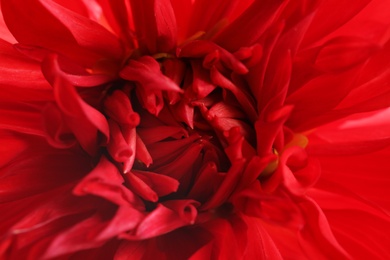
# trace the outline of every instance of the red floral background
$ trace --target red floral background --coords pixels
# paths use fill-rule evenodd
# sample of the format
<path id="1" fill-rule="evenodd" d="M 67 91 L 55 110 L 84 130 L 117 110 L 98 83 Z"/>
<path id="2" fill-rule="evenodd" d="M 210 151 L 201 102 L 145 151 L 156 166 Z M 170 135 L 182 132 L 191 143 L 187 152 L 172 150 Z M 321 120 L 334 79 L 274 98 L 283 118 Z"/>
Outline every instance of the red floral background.
<path id="1" fill-rule="evenodd" d="M 390 259 L 390 229 L 390 177 L 390 2 L 375 0 L 299 0 L 295 1 L 283 0 L 128 0 L 1 0 L 0 47 L 0 259 Z"/>

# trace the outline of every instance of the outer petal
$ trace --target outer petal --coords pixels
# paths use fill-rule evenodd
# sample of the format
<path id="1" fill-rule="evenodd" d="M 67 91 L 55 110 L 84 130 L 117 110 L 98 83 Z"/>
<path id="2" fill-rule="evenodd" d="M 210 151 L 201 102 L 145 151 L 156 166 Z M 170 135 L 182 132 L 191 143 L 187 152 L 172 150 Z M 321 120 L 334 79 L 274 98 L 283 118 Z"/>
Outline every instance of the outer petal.
<path id="1" fill-rule="evenodd" d="M 361 0 L 355 1 L 351 6 L 351 2 L 347 0 L 338 1 L 336 0 L 326 0 L 328 1 L 323 1 L 307 33 L 304 41 L 304 45 L 312 44 L 344 24 L 349 21 L 364 8 L 364 7 L 373 0 Z M 334 19 L 328 19 L 330 13 Z"/>
<path id="2" fill-rule="evenodd" d="M 4 21 L 3 15 L 1 11 L 1 3 L 0 5 L 0 38 L 10 43 L 14 43 L 18 42 L 16 40 L 13 36 L 9 31 L 9 30 L 6 25 Z"/>
<path id="3" fill-rule="evenodd" d="M 189 22 L 187 23 L 188 27 L 187 36 L 191 36 L 199 32 L 206 32 L 206 36 L 212 37 L 216 33 L 218 33 L 218 30 L 227 23 L 230 22 L 245 10 L 253 1 L 249 0 L 241 0 L 239 1 L 235 0 L 227 2 L 222 0 L 212 1 L 212 2 L 205 0 L 198 0 L 194 2 L 192 8 Z"/>
<path id="4" fill-rule="evenodd" d="M 145 44 L 150 53 L 163 52 L 171 52 L 176 45 L 177 41 L 177 26 L 174 12 L 170 0 L 148 0 L 142 1 L 132 0 L 131 3 L 132 10 L 138 10 L 133 13 L 133 17 L 136 31 L 142 44 Z"/>
<path id="5" fill-rule="evenodd" d="M 79 95 L 74 87 L 65 78 L 60 71 L 59 65 L 56 56 L 51 56 L 46 59 L 43 64 L 43 70 L 49 81 L 51 81 L 54 87 L 54 93 L 58 106 L 63 113 L 67 124 L 74 134 L 82 147 L 90 154 L 95 154 L 99 140 L 98 133 L 101 132 L 107 141 L 109 137 L 109 127 L 106 118 L 98 111 L 83 100 Z"/>
<path id="6" fill-rule="evenodd" d="M 339 243 L 345 248 L 353 258 L 370 258 L 385 259 L 389 257 L 388 245 L 390 241 L 389 233 L 390 231 L 390 215 L 363 198 L 367 192 L 364 188 L 359 189 L 355 184 L 362 180 L 353 181 L 353 185 L 346 185 L 323 180 L 318 184 L 319 189 L 314 189 L 308 193 L 312 196 L 323 210 Z M 378 189 L 385 190 L 379 186 L 369 193 L 375 197 L 371 201 L 378 201 L 377 195 L 381 193 L 383 197 L 387 196 L 382 192 L 377 191 Z M 354 194 L 341 186 L 349 187 L 354 186 L 354 191 L 362 191 L 362 196 L 359 194 Z M 365 186 L 371 186 L 371 184 L 364 180 Z M 388 198 L 386 203 L 388 204 Z"/>
<path id="7" fill-rule="evenodd" d="M 230 51 L 235 51 L 244 46 L 249 46 L 255 43 L 270 26 L 280 15 L 287 1 L 280 0 L 274 1 L 275 0 L 266 1 L 256 1 L 236 20 L 231 24 L 217 37 L 216 42 L 221 46 Z"/>
<path id="8" fill-rule="evenodd" d="M 1 92 L 0 101 L 7 101 L 15 100 L 22 101 L 39 101 L 43 100 L 47 101 L 52 99 L 51 88 L 43 76 L 40 70 L 40 64 L 22 55 L 14 49 L 12 45 L 4 40 L 0 39 L 0 53 L 1 57 L 0 62 L 0 90 Z M 34 85 L 30 83 L 34 81 Z"/>
<path id="9" fill-rule="evenodd" d="M 390 114 L 390 109 L 385 109 L 385 110 L 353 115 L 318 128 L 309 135 L 309 146 L 307 147 L 309 154 L 330 157 L 341 156 L 345 155 L 349 156 L 356 155 L 361 155 L 374 152 L 387 147 L 390 143 L 389 130 L 390 132 L 390 122 L 389 118 Z"/>
<path id="10" fill-rule="evenodd" d="M 116 38 L 102 27 L 88 19 L 65 8 L 51 1 L 43 0 L 35 0 L 25 1 L 13 0 L 11 1 L 2 1 L 2 7 L 5 21 L 18 42 L 29 45 L 40 46 L 55 51 L 64 55 L 83 64 L 91 66 L 96 61 L 104 57 L 111 58 L 117 58 L 122 51 Z M 28 26 L 29 30 L 25 30 Z"/>
<path id="11" fill-rule="evenodd" d="M 72 153 L 72 151 L 64 151 L 51 149 L 44 144 L 40 138 L 27 139 L 31 147 L 22 153 L 17 160 L 13 160 L 1 169 L 1 181 L 0 185 L 1 195 L 1 202 L 7 201 L 11 201 L 30 196 L 34 194 L 48 190 L 48 189 L 63 185 L 65 183 L 73 181 L 79 177 L 79 174 L 86 171 L 89 167 L 85 165 L 85 155 L 78 153 Z M 62 165 L 66 161 L 59 172 L 58 165 Z M 58 176 L 52 173 L 57 172 Z M 78 161 L 74 159 L 78 157 Z M 8 137 L 3 135 L 2 137 Z"/>

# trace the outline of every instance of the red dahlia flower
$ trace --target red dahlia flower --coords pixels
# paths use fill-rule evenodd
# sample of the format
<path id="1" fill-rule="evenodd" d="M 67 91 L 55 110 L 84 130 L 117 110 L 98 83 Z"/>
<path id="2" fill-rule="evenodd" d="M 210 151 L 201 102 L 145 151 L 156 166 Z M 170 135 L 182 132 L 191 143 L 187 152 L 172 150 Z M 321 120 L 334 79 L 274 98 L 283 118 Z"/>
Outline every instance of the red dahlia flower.
<path id="1" fill-rule="evenodd" d="M 235 0 L 231 1 L 213 0 L 88 0 L 1 0 L 0 49 L 0 153 L 0 254 L 3 259 L 323 259 L 390 259 L 390 198 L 388 191 L 390 180 L 390 62 L 389 3 L 385 1 L 355 0 Z"/>

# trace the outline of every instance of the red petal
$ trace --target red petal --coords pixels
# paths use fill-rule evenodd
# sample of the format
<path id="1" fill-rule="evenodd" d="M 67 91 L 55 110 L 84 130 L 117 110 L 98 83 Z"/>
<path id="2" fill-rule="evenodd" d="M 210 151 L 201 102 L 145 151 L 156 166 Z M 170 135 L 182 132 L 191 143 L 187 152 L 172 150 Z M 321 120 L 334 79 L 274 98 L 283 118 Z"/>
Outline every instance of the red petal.
<path id="1" fill-rule="evenodd" d="M 117 260 L 141 260 L 146 258 L 145 255 L 149 254 L 153 257 L 158 257 L 158 256 L 155 249 L 152 244 L 151 246 L 150 240 L 143 240 L 139 241 L 123 241 L 117 251 L 116 251 L 114 259 Z"/>
<path id="2" fill-rule="evenodd" d="M 320 184 L 321 189 L 313 190 L 310 194 L 324 210 L 336 237 L 342 246 L 351 254 L 353 258 L 381 258 L 389 256 L 388 247 L 389 239 L 388 234 L 390 230 L 390 218 L 388 214 L 364 199 L 360 197 L 360 194 L 354 194 L 335 183 L 326 181 Z M 379 194 L 377 187 L 372 194 Z M 368 183 L 364 182 L 366 186 L 372 186 Z M 381 182 L 378 179 L 377 183 Z"/>
<path id="3" fill-rule="evenodd" d="M 324 74 L 313 79 L 296 91 L 287 97 L 286 102 L 294 105 L 294 109 L 288 121 L 288 125 L 299 131 L 307 130 L 319 125 L 329 122 L 324 120 L 322 122 L 319 116 L 335 108 L 355 86 L 354 85 L 354 79 L 360 71 L 359 65 L 358 68 L 345 71 L 338 73 Z M 329 91 L 329 86 L 333 86 L 331 89 L 335 91 Z M 332 118 L 328 118 L 327 120 L 332 120 Z"/>
<path id="4" fill-rule="evenodd" d="M 390 200 L 388 194 L 388 187 L 390 184 L 388 177 L 388 172 L 390 168 L 390 164 L 388 157 L 390 154 L 390 148 L 379 150 L 365 154 L 349 156 L 324 156 L 318 157 L 320 161 L 323 172 L 323 178 L 339 185 L 349 191 L 354 193 L 358 196 L 382 208 L 387 211 L 390 211 Z"/>
<path id="5" fill-rule="evenodd" d="M 88 15 L 88 11 L 86 6 L 83 1 L 72 1 L 72 2 L 65 0 L 53 0 L 58 4 L 74 12 L 87 17 Z"/>
<path id="6" fill-rule="evenodd" d="M 159 197 L 165 196 L 177 191 L 177 190 L 179 186 L 179 182 L 175 179 L 168 176 L 151 172 L 145 171 L 139 171 L 135 170 L 134 169 L 133 174 L 137 176 L 141 179 L 147 184 L 157 193 Z"/>
<path id="7" fill-rule="evenodd" d="M 135 157 L 134 143 L 133 145 L 129 145 L 125 139 L 118 124 L 111 120 L 109 120 L 110 134 L 110 140 L 108 144 L 107 145 L 107 149 L 110 154 L 115 161 L 119 162 L 124 163 L 131 159 L 131 157 Z M 134 160 L 133 158 L 132 161 Z"/>
<path id="8" fill-rule="evenodd" d="M 226 66 L 239 74 L 244 74 L 248 72 L 248 70 L 239 60 L 234 57 L 234 55 L 210 41 L 200 40 L 192 41 L 190 43 L 186 44 L 178 50 L 179 54 L 178 57 L 206 57 L 207 60 L 207 54 L 212 54 L 217 51 L 221 60 Z"/>
<path id="9" fill-rule="evenodd" d="M 1 9 L 1 4 L 0 7 L 0 39 L 13 44 L 17 42 L 17 41 L 10 32 L 6 25 L 4 21 L 3 15 Z"/>
<path id="10" fill-rule="evenodd" d="M 247 230 L 246 237 L 249 238 L 245 246 L 245 250 L 243 254 L 244 259 L 261 259 L 265 260 L 270 259 L 285 259 L 281 254 L 280 250 L 275 244 L 272 238 L 267 231 L 263 226 L 261 221 L 256 218 L 248 217 L 244 217 L 245 224 L 248 228 Z M 240 232 L 239 231 L 237 226 L 236 233 Z"/>
<path id="11" fill-rule="evenodd" d="M 38 110 L 36 106 L 27 105 L 24 103 L 15 102 L 11 103 L 7 102 L 0 102 L 0 128 L 18 132 L 23 133 L 41 136 L 45 136 L 42 121 L 42 117 L 40 113 L 42 108 L 38 108 Z"/>
<path id="12" fill-rule="evenodd" d="M 131 1 L 132 10 L 138 10 L 133 13 L 134 22 L 137 34 L 147 47 L 150 53 L 152 54 L 160 52 L 171 52 L 176 45 L 177 41 L 177 26 L 174 12 L 170 0 L 149 0 L 140 2 L 136 0 Z"/>
<path id="13" fill-rule="evenodd" d="M 170 141 L 164 142 L 158 142 L 149 146 L 148 145 L 149 151 L 154 161 L 157 166 L 168 164 L 174 161 L 179 157 L 183 155 L 192 145 L 198 141 L 199 137 L 198 135 L 193 135 L 189 137 L 177 140 Z"/>
<path id="14" fill-rule="evenodd" d="M 120 76 L 124 79 L 137 82 L 144 88 L 148 90 L 160 90 L 177 91 L 182 92 L 178 85 L 174 83 L 171 79 L 162 74 L 160 67 L 157 61 L 153 58 L 149 56 L 144 56 L 137 60 L 130 60 L 128 65 L 120 72 Z"/>
<path id="15" fill-rule="evenodd" d="M 52 91 L 50 86 L 44 78 L 41 71 L 40 64 L 22 55 L 14 49 L 11 44 L 0 39 L 0 54 L 2 58 L 0 60 L 0 71 L 1 75 L 0 82 L 0 90 L 2 93 L 0 100 L 8 101 L 13 100 L 23 100 L 27 101 L 30 100 L 34 101 L 45 100 L 52 100 Z M 34 85 L 30 83 L 34 81 Z"/>
<path id="16" fill-rule="evenodd" d="M 215 30 L 221 29 L 218 26 L 222 26 L 231 21 L 239 14 L 243 12 L 247 8 L 251 1 L 238 1 L 236 0 L 227 2 L 222 0 L 212 1 L 212 2 L 205 0 L 198 0 L 193 3 L 191 15 L 189 17 L 191 22 L 187 23 L 188 25 L 187 37 L 191 36 L 199 32 L 199 31 L 204 32 L 211 34 L 210 36 L 214 36 Z"/>
<path id="17" fill-rule="evenodd" d="M 116 90 L 109 96 L 105 100 L 104 105 L 106 114 L 117 122 L 123 124 L 130 126 L 135 127 L 139 124 L 140 120 L 139 114 L 135 113 L 130 102 L 130 98 L 122 91 Z"/>
<path id="18" fill-rule="evenodd" d="M 216 43 L 231 52 L 237 51 L 240 47 L 253 45 L 263 34 L 268 28 L 280 15 L 287 2 L 282 0 L 268 0 L 266 1 L 256 1 L 237 19 L 224 30 L 216 39 Z"/>
<path id="19" fill-rule="evenodd" d="M 136 140 L 136 159 L 140 161 L 146 165 L 146 167 L 148 167 L 153 163 L 153 159 L 148 150 L 145 144 L 138 134 L 137 133 Z"/>
<path id="20" fill-rule="evenodd" d="M 388 107 L 390 106 L 390 89 L 388 85 L 390 74 L 388 67 L 389 66 L 390 48 L 390 42 L 387 42 L 383 48 L 374 55 L 373 55 L 364 68 L 363 73 L 360 74 L 356 86 L 340 104 L 338 107 L 341 113 L 363 112 Z"/>
<path id="21" fill-rule="evenodd" d="M 49 225 L 62 218 L 87 212 L 94 208 L 93 203 L 97 202 L 89 198 L 81 199 L 81 200 L 70 193 L 69 185 L 62 185 L 64 186 L 43 192 L 37 196 L 32 196 L 25 199 L 15 201 L 11 203 L 2 204 L 3 210 L 11 211 L 14 216 L 8 218 L 13 220 L 12 227 L 6 226 L 11 236 L 16 236 L 22 234 L 30 237 L 30 239 L 25 238 L 23 242 L 19 244 L 19 247 L 24 247 L 31 243 L 35 242 L 34 233 L 36 235 L 43 226 Z M 18 211 L 22 212 L 25 216 L 18 216 Z M 25 209 L 19 208 L 19 207 L 24 204 Z M 25 207 L 26 203 L 29 203 L 29 207 Z M 30 207 L 35 207 L 33 212 Z M 13 209 L 7 207 L 15 207 Z"/>
<path id="22" fill-rule="evenodd" d="M 96 238 L 98 240 L 105 240 L 111 238 L 116 237 L 125 232 L 134 229 L 144 217 L 144 214 L 132 207 L 119 207 L 115 215 L 109 221 L 104 229 L 100 233 Z"/>
<path id="23" fill-rule="evenodd" d="M 80 152 L 75 153 L 68 150 L 57 150 L 51 149 L 45 143 L 29 140 L 30 145 L 35 148 L 33 151 L 27 150 L 25 154 L 1 169 L 1 174 L 2 178 L 0 184 L 1 201 L 11 201 L 23 198 L 55 188 L 75 180 L 88 171 L 90 167 L 86 163 L 87 158 Z M 53 172 L 58 173 L 53 175 Z"/>
<path id="24" fill-rule="evenodd" d="M 178 36 L 178 41 L 179 43 L 185 40 L 187 33 L 189 21 L 191 21 L 190 17 L 192 6 L 192 1 L 190 0 L 171 0 L 172 7 L 174 11 L 176 19 L 177 24 Z"/>
<path id="25" fill-rule="evenodd" d="M 0 148 L 0 154 L 2 155 L 0 158 L 0 168 L 4 166 L 21 153 L 27 148 L 28 144 L 26 141 L 16 136 L 9 132 L 5 131 L 0 131 L 0 139 L 2 143 L 2 145 Z"/>
<path id="26" fill-rule="evenodd" d="M 74 136 L 68 126 L 66 125 L 65 120 L 63 115 L 59 109 L 55 104 L 50 103 L 46 106 L 42 112 L 43 120 L 44 127 L 46 136 L 48 143 L 54 147 L 59 148 L 69 148 L 73 146 L 77 143 Z"/>
<path id="27" fill-rule="evenodd" d="M 315 63 L 315 67 L 320 70 L 326 72 L 332 72 L 347 69 L 351 67 L 364 62 L 371 57 L 373 53 L 379 49 L 379 46 L 367 41 L 368 40 L 352 37 L 339 37 L 331 40 L 324 44 L 321 48 L 316 59 Z M 337 62 L 335 63 L 335 59 Z"/>
<path id="28" fill-rule="evenodd" d="M 141 197 L 145 200 L 153 202 L 157 202 L 158 200 L 158 196 L 154 190 L 146 183 L 140 178 L 132 172 L 131 171 L 127 173 L 124 176 L 128 182 L 129 186 L 130 189 Z"/>
<path id="29" fill-rule="evenodd" d="M 115 37 L 99 25 L 82 16 L 64 8 L 54 2 L 46 1 L 35 1 L 27 3 L 19 0 L 13 0 L 11 1 L 2 1 L 2 7 L 5 20 L 8 26 L 17 40 L 23 44 L 39 46 L 55 51 L 71 58 L 84 64 L 92 65 L 94 62 L 103 57 L 112 58 L 117 58 L 121 53 L 119 43 Z M 44 27 L 45 33 L 40 33 Z M 24 30 L 27 26 L 30 30 Z"/>
<path id="30" fill-rule="evenodd" d="M 45 254 L 44 253 L 44 258 L 51 258 L 60 256 L 66 254 L 73 253 L 77 251 L 98 247 L 103 245 L 105 241 L 100 241 L 96 239 L 96 238 L 105 225 L 101 218 L 98 214 L 96 214 L 78 223 L 69 229 L 61 232 L 54 239 L 50 244 Z"/>
<path id="31" fill-rule="evenodd" d="M 97 0 L 100 4 L 103 13 L 108 23 L 115 33 L 123 38 L 127 40 L 128 45 L 129 48 L 133 47 L 133 36 L 130 30 L 134 30 L 130 24 L 130 18 L 128 14 L 130 11 L 128 6 L 127 6 L 125 1 L 121 0 Z"/>
<path id="32" fill-rule="evenodd" d="M 352 6 L 349 0 L 344 0 L 329 0 L 322 3 L 317 11 L 313 21 L 310 26 L 307 32 L 304 40 L 303 45 L 308 45 L 312 44 L 326 36 L 330 33 L 344 24 L 349 21 L 373 0 L 359 0 L 355 2 Z M 327 19 L 331 12 L 333 19 Z"/>
<path id="33" fill-rule="evenodd" d="M 156 127 L 148 128 L 141 128 L 137 129 L 137 131 L 143 142 L 147 145 L 153 144 L 168 138 L 173 138 L 177 139 L 176 136 L 180 136 L 184 137 L 187 134 L 183 128 L 175 126 L 154 126 Z"/>
<path id="34" fill-rule="evenodd" d="M 191 227 L 186 227 L 176 230 L 165 235 L 157 238 L 157 246 L 164 254 L 167 259 L 189 259 L 193 254 L 203 246 L 212 240 L 211 234 L 206 230 L 197 226 Z M 210 259 L 208 258 L 202 258 L 205 259 Z"/>
<path id="35" fill-rule="evenodd" d="M 240 88 L 224 76 L 214 67 L 212 67 L 210 75 L 211 77 L 212 82 L 217 85 L 232 92 L 241 106 L 245 113 L 247 113 L 248 117 L 252 120 L 256 119 L 257 117 L 257 113 L 254 107 L 254 102 L 249 94 L 245 92 L 242 88 Z"/>
<path id="36" fill-rule="evenodd" d="M 304 249 L 308 256 L 322 256 L 327 258 L 338 259 L 349 259 L 350 255 L 345 251 L 335 238 L 330 225 L 320 207 L 311 199 L 308 199 L 303 201 L 298 204 L 299 207 L 302 211 L 305 217 L 305 225 L 302 229 L 299 234 L 299 240 L 300 244 Z"/>
<path id="37" fill-rule="evenodd" d="M 308 156 L 303 148 L 297 146 L 293 146 L 284 150 L 280 157 L 279 165 L 274 175 L 269 178 L 271 183 L 275 177 L 280 174 L 281 178 L 281 181 L 285 187 L 286 190 L 295 195 L 300 196 L 306 193 L 307 189 L 312 186 L 313 186 L 320 176 L 321 170 L 320 166 L 317 161 L 313 160 Z"/>
<path id="38" fill-rule="evenodd" d="M 242 170 L 245 164 L 245 160 L 241 159 L 243 160 L 236 160 L 236 161 L 232 163 L 232 165 L 226 174 L 225 177 L 220 185 L 213 195 L 212 195 L 206 203 L 202 205 L 202 210 L 204 210 L 218 207 L 219 206 L 227 200 L 232 193 L 236 187 L 238 182 L 240 179 L 242 175 Z"/>
<path id="39" fill-rule="evenodd" d="M 132 204 L 139 206 L 139 201 L 133 193 L 124 186 L 122 185 L 124 181 L 117 168 L 110 162 L 106 158 L 102 157 L 98 165 L 81 181 L 77 185 L 73 190 L 74 194 L 81 196 L 89 194 L 101 197 L 114 203 L 118 205 L 122 205 L 127 206 Z"/>
<path id="40" fill-rule="evenodd" d="M 320 127 L 314 131 L 309 136 L 309 145 L 307 148 L 310 154 L 324 156 L 329 156 L 356 155 L 370 153 L 384 148 L 390 144 L 390 140 L 388 133 L 390 130 L 390 122 L 389 120 L 390 110 L 387 109 L 382 111 L 376 111 L 372 113 L 359 114 L 348 117 Z"/>
<path id="41" fill-rule="evenodd" d="M 197 201 L 204 202 L 212 195 L 216 187 L 218 187 L 222 181 L 224 176 L 218 172 L 217 168 L 215 163 L 210 162 L 201 169 L 197 175 L 193 185 L 190 192 L 188 196 L 197 200 Z"/>
<path id="42" fill-rule="evenodd" d="M 62 77 L 61 73 L 58 73 L 59 67 L 56 57 L 52 56 L 45 61 L 43 65 L 43 70 L 50 82 L 53 81 L 55 98 L 59 107 L 64 114 L 68 126 L 72 131 L 82 146 L 88 153 L 93 154 L 95 153 L 97 148 L 98 132 L 102 133 L 107 140 L 108 138 L 109 134 L 108 124 L 106 118 L 98 111 L 82 100 L 74 87 L 67 80 Z"/>
<path id="43" fill-rule="evenodd" d="M 201 63 L 196 61 L 191 61 L 191 65 L 193 73 L 192 87 L 194 92 L 196 93 L 198 98 L 201 99 L 209 95 L 216 87 L 216 86 L 212 84 L 210 78 L 208 70 L 207 70 L 203 68 Z"/>
<path id="44" fill-rule="evenodd" d="M 136 233 L 133 237 L 137 239 L 144 239 L 154 237 L 163 234 L 167 233 L 180 227 L 189 225 L 194 223 L 196 218 L 197 214 L 196 206 L 199 204 L 194 201 L 188 200 L 171 200 L 165 204 L 160 204 L 148 215 L 145 218 L 140 224 L 137 229 Z"/>
<path id="45" fill-rule="evenodd" d="M 40 0 L 41 3 L 50 13 L 54 15 L 56 19 L 62 23 L 64 27 L 68 29 L 78 44 L 86 49 L 91 50 L 104 56 L 104 57 L 117 59 L 121 58 L 122 50 L 119 41 L 113 35 L 100 25 L 59 5 L 50 1 Z"/>
<path id="46" fill-rule="evenodd" d="M 197 159 L 201 154 L 202 148 L 203 150 L 203 145 L 199 143 L 194 143 L 172 160 L 165 161 L 164 163 L 160 161 L 155 160 L 155 164 L 158 165 L 154 171 L 164 174 L 179 180 L 182 178 L 187 178 L 191 177 L 191 174 L 196 166 Z"/>

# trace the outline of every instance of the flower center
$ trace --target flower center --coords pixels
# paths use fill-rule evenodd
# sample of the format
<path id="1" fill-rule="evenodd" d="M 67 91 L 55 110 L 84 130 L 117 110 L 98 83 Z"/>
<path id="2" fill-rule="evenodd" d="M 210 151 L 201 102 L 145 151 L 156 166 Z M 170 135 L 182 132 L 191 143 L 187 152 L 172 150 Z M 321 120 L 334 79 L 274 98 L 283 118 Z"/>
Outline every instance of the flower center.
<path id="1" fill-rule="evenodd" d="M 110 126 L 110 140 L 107 146 L 108 155 L 124 175 L 129 189 L 136 193 L 148 204 L 173 199 L 193 199 L 211 208 L 221 206 L 224 201 L 207 202 L 216 194 L 216 189 L 223 181 L 226 174 L 242 174 L 244 161 L 256 152 L 256 134 L 253 126 L 257 116 L 254 99 L 251 97 L 249 89 L 242 77 L 247 71 L 246 67 L 237 57 L 208 41 L 195 41 L 183 46 L 175 55 L 167 53 L 159 53 L 152 56 L 143 56 L 136 59 L 130 59 L 119 74 L 123 80 L 112 88 L 104 103 L 104 110 Z M 154 186 L 144 177 L 151 174 L 172 182 L 172 178 L 180 184 L 177 188 L 162 193 L 157 190 L 162 188 Z"/>

